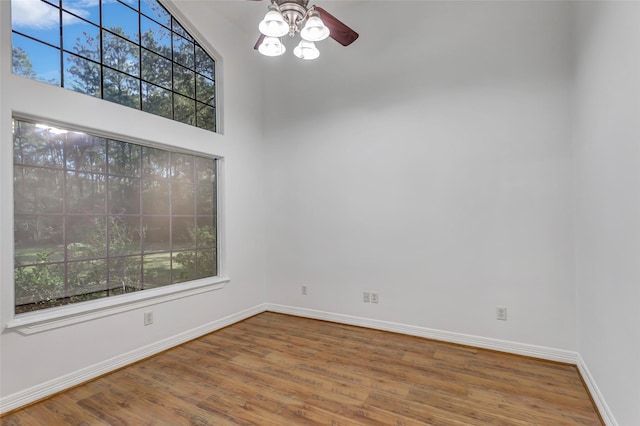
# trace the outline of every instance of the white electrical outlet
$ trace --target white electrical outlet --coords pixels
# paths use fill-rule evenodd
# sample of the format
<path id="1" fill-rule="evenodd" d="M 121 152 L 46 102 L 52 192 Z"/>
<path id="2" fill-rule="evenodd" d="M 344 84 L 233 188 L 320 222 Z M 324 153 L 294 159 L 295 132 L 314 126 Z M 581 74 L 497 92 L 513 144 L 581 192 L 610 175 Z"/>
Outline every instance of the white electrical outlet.
<path id="1" fill-rule="evenodd" d="M 370 292 L 363 292 L 363 302 L 368 303 L 370 303 L 370 299 L 371 297 Z"/>
<path id="2" fill-rule="evenodd" d="M 307 295 L 308 293 L 308 289 L 306 285 L 302 285 L 301 289 L 302 295 Z"/>
<path id="3" fill-rule="evenodd" d="M 378 292 L 371 292 L 371 303 L 376 303 L 376 305 L 379 301 L 379 299 Z"/>
<path id="4" fill-rule="evenodd" d="M 144 325 L 147 326 L 152 324 L 153 322 L 153 312 L 151 311 L 149 311 L 144 313 Z"/>
<path id="5" fill-rule="evenodd" d="M 502 307 L 498 306 L 500 307 L 496 307 L 496 319 L 499 320 L 506 321 L 507 319 L 507 309 L 506 307 Z"/>

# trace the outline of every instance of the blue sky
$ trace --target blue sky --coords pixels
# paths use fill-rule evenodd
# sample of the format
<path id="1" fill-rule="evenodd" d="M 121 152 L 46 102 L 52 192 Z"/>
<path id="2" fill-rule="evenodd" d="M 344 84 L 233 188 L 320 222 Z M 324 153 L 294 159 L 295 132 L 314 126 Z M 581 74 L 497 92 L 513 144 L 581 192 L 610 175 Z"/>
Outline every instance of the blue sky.
<path id="1" fill-rule="evenodd" d="M 57 6 L 61 0 L 12 0 L 11 4 L 12 16 L 12 28 L 17 31 L 60 48 L 60 10 Z M 62 0 L 63 14 L 63 40 L 65 50 L 74 51 L 73 46 L 78 38 L 84 40 L 83 32 L 97 38 L 99 34 L 99 27 L 92 24 L 99 25 L 99 14 L 100 4 L 99 0 Z M 21 48 L 27 52 L 33 65 L 33 69 L 38 75 L 38 79 L 59 84 L 60 80 L 60 53 L 53 48 L 21 36 L 13 34 L 13 46 Z M 137 13 L 114 0 L 103 0 L 103 14 L 104 24 L 108 27 L 114 25 L 122 27 L 129 38 L 136 42 L 138 38 L 138 22 Z M 137 0 L 124 0 L 124 1 L 137 9 Z M 91 59 L 99 60 L 99 52 L 96 50 L 94 55 L 90 55 Z M 146 0 L 143 0 L 143 10 L 150 10 Z M 87 20 L 79 19 L 67 11 Z"/>

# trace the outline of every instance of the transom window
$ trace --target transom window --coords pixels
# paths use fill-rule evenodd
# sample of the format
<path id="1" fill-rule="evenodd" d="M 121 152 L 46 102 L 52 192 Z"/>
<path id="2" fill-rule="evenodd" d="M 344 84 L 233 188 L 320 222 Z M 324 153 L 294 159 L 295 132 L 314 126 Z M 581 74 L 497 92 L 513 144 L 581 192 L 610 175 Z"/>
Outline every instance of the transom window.
<path id="1" fill-rule="evenodd" d="M 157 0 L 11 0 L 12 20 L 12 57 L 13 73 L 121 104 L 212 131 L 216 131 L 215 61 Z"/>
<path id="2" fill-rule="evenodd" d="M 15 309 L 17 314 L 62 305 L 129 293 L 218 275 L 217 244 L 216 159 L 110 139 L 90 134 L 14 118 L 13 124 L 14 146 L 14 193 Z"/>

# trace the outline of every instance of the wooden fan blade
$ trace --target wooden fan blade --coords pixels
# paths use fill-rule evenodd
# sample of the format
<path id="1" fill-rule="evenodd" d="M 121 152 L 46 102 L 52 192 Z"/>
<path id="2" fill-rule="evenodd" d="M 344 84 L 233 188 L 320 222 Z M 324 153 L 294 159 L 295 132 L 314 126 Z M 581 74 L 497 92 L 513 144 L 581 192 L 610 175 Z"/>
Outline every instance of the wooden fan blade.
<path id="1" fill-rule="evenodd" d="M 332 38 L 342 45 L 347 46 L 354 42 L 359 36 L 359 34 L 336 18 L 321 7 L 315 7 L 315 10 L 319 12 L 321 20 L 330 29 L 330 37 Z"/>
<path id="2" fill-rule="evenodd" d="M 265 37 L 265 35 L 261 33 L 255 45 L 254 46 L 254 50 L 258 50 L 259 47 L 263 41 Z"/>

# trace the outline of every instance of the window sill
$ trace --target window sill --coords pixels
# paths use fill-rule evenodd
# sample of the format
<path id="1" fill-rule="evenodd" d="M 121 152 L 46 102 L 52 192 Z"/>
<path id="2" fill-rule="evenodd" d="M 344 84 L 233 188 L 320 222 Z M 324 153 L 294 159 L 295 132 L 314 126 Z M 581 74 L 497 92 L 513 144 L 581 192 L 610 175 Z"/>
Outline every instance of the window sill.
<path id="1" fill-rule="evenodd" d="M 224 277 L 216 277 L 212 279 L 202 279 L 183 284 L 178 284 L 160 288 L 88 302 L 48 309 L 46 311 L 21 314 L 17 316 L 6 325 L 6 329 L 14 329 L 22 335 L 30 335 L 96 319 L 150 306 L 169 301 L 191 296 L 224 288 L 226 284 L 231 279 Z"/>

